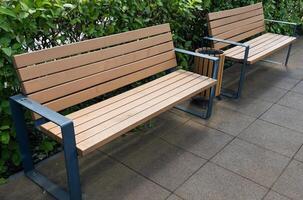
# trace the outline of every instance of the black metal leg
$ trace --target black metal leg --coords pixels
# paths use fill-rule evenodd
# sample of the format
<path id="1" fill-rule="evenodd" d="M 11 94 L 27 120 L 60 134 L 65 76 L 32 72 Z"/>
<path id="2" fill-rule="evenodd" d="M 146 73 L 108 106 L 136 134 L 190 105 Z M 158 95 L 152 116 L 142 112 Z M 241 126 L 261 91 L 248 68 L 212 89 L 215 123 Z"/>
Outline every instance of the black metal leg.
<path id="1" fill-rule="evenodd" d="M 61 127 L 61 129 L 63 137 L 63 142 L 65 161 L 69 191 L 70 199 L 73 200 L 81 200 L 82 198 L 79 169 L 77 152 L 75 138 L 73 122 L 69 122 Z"/>
<path id="2" fill-rule="evenodd" d="M 82 196 L 80 184 L 80 179 L 78 161 L 77 152 L 75 142 L 74 128 L 72 122 L 67 123 L 62 126 L 62 130 L 64 143 L 64 151 L 68 182 L 69 194 L 57 185 L 49 180 L 35 169 L 34 166 L 30 149 L 29 141 L 24 115 L 24 110 L 22 109 L 22 105 L 10 98 L 10 106 L 15 127 L 16 131 L 16 136 L 20 149 L 23 167 L 26 176 L 41 187 L 48 192 L 57 199 L 64 200 L 81 200 Z"/>
<path id="3" fill-rule="evenodd" d="M 205 117 L 202 116 L 202 118 L 208 119 L 208 117 L 209 119 L 212 113 L 213 105 L 213 100 L 215 96 L 216 85 L 215 87 L 214 85 L 212 88 L 211 86 L 210 95 L 209 97 L 207 109 Z"/>
<path id="4" fill-rule="evenodd" d="M 287 67 L 290 55 L 292 47 L 292 43 L 291 43 L 288 48 L 287 56 L 286 57 L 284 65 L 285 66 Z"/>
<path id="5" fill-rule="evenodd" d="M 21 105 L 14 101 L 15 100 L 10 99 L 10 106 L 13 120 L 16 131 L 16 138 L 19 145 L 20 150 L 21 154 L 22 163 L 25 174 L 26 173 L 33 170 L 34 169 L 34 165 L 32 159 L 29 142 L 27 130 L 24 115 L 24 111 Z"/>
<path id="6" fill-rule="evenodd" d="M 244 61 L 243 65 L 242 65 L 240 77 L 238 88 L 235 98 L 238 99 L 241 95 L 244 83 L 246 71 L 246 67 L 247 65 L 245 61 Z"/>

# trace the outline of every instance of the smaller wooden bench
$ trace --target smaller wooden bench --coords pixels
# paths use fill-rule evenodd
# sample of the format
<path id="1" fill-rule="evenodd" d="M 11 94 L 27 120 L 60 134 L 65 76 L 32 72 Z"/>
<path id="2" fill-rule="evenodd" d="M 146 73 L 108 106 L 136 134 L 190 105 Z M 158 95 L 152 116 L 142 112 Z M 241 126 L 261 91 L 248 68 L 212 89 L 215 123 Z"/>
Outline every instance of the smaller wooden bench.
<path id="1" fill-rule="evenodd" d="M 155 26 L 94 39 L 14 56 L 14 61 L 22 88 L 22 94 L 11 97 L 10 102 L 18 140 L 20 147 L 25 175 L 49 192 L 58 199 L 68 199 L 77 200 L 81 199 L 81 192 L 78 161 L 78 155 L 86 155 L 139 125 L 203 91 L 211 88 L 211 97 L 208 102 L 208 109 L 199 117 L 210 118 L 219 62 L 218 58 L 174 48 L 169 24 Z M 34 169 L 30 151 L 22 107 L 24 107 L 32 111 L 38 129 L 63 144 L 69 189 L 68 194 Z M 177 68 L 176 52 L 183 53 L 208 59 L 216 65 L 211 78 L 203 76 L 185 70 L 172 70 Z M 160 73 L 166 71 L 166 75 L 105 100 L 64 116 L 57 112 L 107 93 Z"/>
<path id="2" fill-rule="evenodd" d="M 245 77 L 246 65 L 255 63 L 283 48 L 289 45 L 289 47 L 285 62 L 285 66 L 287 66 L 292 44 L 296 39 L 295 37 L 287 36 L 271 33 L 264 33 L 266 29 L 265 24 L 266 21 L 285 24 L 294 26 L 295 29 L 297 24 L 293 23 L 264 19 L 263 7 L 262 3 L 258 3 L 252 5 L 233 9 L 216 12 L 208 14 L 208 19 L 209 35 L 212 37 L 205 37 L 205 39 L 213 41 L 212 46 L 217 49 L 224 49 L 226 58 L 227 59 L 243 63 L 241 71 L 240 79 L 237 91 L 232 93 L 228 93 L 228 96 L 238 98 L 240 97 Z"/>

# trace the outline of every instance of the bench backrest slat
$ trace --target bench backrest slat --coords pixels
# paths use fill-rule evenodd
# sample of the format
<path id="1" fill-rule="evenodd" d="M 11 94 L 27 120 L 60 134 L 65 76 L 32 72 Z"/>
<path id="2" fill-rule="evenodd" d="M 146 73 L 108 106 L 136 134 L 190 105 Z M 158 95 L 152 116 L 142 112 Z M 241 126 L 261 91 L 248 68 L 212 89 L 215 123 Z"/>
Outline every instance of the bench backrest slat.
<path id="1" fill-rule="evenodd" d="M 169 24 L 160 25 L 103 37 L 47 49 L 14 56 L 14 62 L 21 82 L 23 93 L 29 97 L 47 106 L 56 111 L 59 111 L 85 101 L 119 88 L 160 72 L 176 66 L 176 61 L 172 39 Z"/>
<path id="2" fill-rule="evenodd" d="M 262 3 L 259 3 L 248 6 L 222 11 L 211 13 L 208 14 L 208 20 L 209 34 L 214 37 L 222 39 L 226 39 L 238 42 L 245 39 L 265 31 L 264 16 Z M 220 43 L 214 43 L 213 46 L 217 49 L 221 49 L 229 45 L 228 44 Z"/>

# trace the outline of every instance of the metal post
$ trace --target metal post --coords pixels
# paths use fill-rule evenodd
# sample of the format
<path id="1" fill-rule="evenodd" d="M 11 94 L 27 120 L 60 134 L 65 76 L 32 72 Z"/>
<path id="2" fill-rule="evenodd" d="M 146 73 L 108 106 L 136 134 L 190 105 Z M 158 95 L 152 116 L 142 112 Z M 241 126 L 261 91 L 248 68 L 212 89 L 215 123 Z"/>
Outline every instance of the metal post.
<path id="1" fill-rule="evenodd" d="M 291 43 L 288 48 L 287 56 L 286 57 L 285 61 L 284 66 L 287 67 L 290 55 L 292 47 L 292 43 Z"/>
<path id="2" fill-rule="evenodd" d="M 217 85 L 213 86 L 212 86 L 210 90 L 210 95 L 209 97 L 207 110 L 205 118 L 206 119 L 210 118 L 211 114 L 212 114 L 213 100 L 215 96 L 216 86 Z M 218 75 L 219 64 L 220 60 L 215 60 L 217 61 L 214 61 L 213 73 L 212 77 L 213 79 L 217 79 Z"/>
<path id="3" fill-rule="evenodd" d="M 246 70 L 248 57 L 249 53 L 249 46 L 245 48 L 245 53 L 243 63 L 241 70 L 240 78 L 238 88 L 238 90 L 236 94 L 235 98 L 239 98 L 241 95 L 244 83 Z"/>
<path id="4" fill-rule="evenodd" d="M 30 148 L 27 130 L 24 115 L 24 111 L 21 105 L 16 102 L 12 99 L 10 99 L 10 105 L 13 121 L 16 131 L 16 138 L 19 145 L 20 150 L 21 154 L 23 168 L 25 173 L 32 171 L 34 168 L 34 166 L 31 153 Z"/>
<path id="5" fill-rule="evenodd" d="M 61 130 L 63 137 L 63 144 L 64 150 L 65 162 L 67 173 L 67 177 L 69 190 L 70 198 L 72 200 L 81 200 L 82 196 L 81 190 L 80 179 L 78 160 L 76 144 L 75 140 L 75 136 L 73 122 L 71 121 L 61 126 Z"/>

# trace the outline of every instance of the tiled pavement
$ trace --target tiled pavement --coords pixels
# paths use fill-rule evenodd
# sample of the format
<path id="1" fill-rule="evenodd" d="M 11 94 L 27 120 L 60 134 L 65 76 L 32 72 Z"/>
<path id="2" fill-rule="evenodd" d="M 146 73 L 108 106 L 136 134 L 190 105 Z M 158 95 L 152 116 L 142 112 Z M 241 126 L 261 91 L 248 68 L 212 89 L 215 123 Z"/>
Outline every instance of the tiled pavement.
<path id="1" fill-rule="evenodd" d="M 107 199 L 118 200 L 122 199 L 141 200 L 180 200 L 185 199 L 196 200 L 303 200 L 303 59 L 303 38 L 295 44 L 288 71 L 280 66 L 274 66 L 264 63 L 259 63 L 251 68 L 255 70 L 247 78 L 242 100 L 224 99 L 216 102 L 212 118 L 206 121 L 189 115 L 173 109 L 152 120 L 152 128 L 129 134 L 119 138 L 89 156 L 80 159 L 82 186 L 85 199 Z M 8 183 L 0 187 L 0 199 L 6 200 L 11 199 L 53 199 L 49 195 L 27 179 L 21 173 L 10 178 Z M 64 165 L 61 153 L 37 165 L 40 171 L 62 186 L 66 188 Z M 276 60 L 282 61 L 285 50 L 271 57 Z"/>

